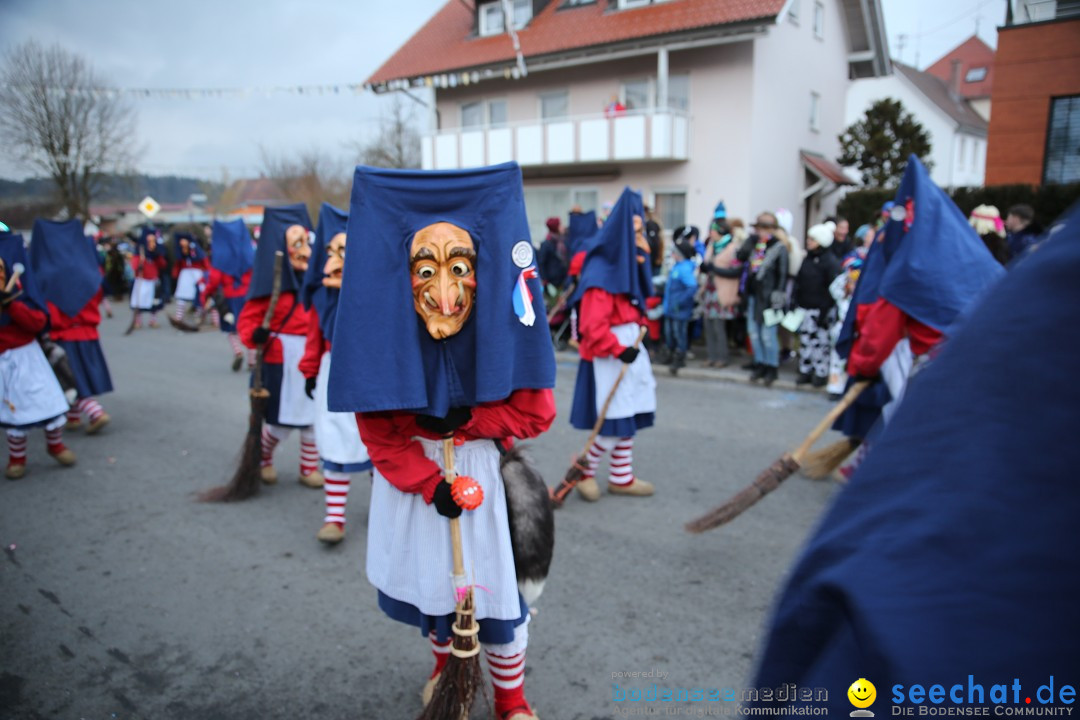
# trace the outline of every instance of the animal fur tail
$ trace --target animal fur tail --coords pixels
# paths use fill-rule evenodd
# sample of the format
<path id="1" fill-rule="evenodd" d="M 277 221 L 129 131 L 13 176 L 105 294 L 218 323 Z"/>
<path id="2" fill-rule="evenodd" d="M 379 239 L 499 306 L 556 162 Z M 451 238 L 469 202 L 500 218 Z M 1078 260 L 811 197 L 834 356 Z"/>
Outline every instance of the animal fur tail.
<path id="1" fill-rule="evenodd" d="M 539 473 L 519 446 L 515 446 L 501 457 L 501 472 L 505 487 L 511 540 L 517 575 L 519 590 L 527 604 L 531 605 L 540 595 L 549 570 L 553 554 L 554 538 L 554 514 L 547 487 Z"/>

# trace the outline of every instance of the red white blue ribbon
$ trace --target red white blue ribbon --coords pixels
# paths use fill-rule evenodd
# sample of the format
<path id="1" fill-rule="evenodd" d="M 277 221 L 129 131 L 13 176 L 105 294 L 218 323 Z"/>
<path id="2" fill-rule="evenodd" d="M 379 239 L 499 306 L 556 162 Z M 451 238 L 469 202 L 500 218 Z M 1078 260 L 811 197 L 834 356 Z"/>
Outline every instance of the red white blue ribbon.
<path id="1" fill-rule="evenodd" d="M 536 319 L 536 315 L 533 305 L 533 296 L 526 281 L 539 277 L 535 266 L 530 266 L 520 272 L 513 294 L 513 306 L 516 314 L 522 324 L 530 327 L 534 325 Z"/>

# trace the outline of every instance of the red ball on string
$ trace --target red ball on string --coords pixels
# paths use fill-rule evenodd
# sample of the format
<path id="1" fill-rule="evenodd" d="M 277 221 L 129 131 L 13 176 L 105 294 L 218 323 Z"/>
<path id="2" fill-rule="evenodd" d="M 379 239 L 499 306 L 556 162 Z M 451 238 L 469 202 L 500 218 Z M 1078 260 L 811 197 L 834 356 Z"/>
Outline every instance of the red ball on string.
<path id="1" fill-rule="evenodd" d="M 465 510 L 473 510 L 477 508 L 482 504 L 484 495 L 482 487 L 471 477 L 461 475 L 456 477 L 451 487 L 451 491 L 452 497 L 457 504 Z"/>

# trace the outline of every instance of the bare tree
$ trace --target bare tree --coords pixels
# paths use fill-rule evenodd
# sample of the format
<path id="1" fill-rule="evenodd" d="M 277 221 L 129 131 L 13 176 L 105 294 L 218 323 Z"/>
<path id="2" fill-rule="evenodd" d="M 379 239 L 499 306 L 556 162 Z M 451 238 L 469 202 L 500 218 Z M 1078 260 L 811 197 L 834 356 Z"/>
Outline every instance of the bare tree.
<path id="1" fill-rule="evenodd" d="M 107 88 L 104 81 L 83 58 L 56 45 L 46 48 L 31 40 L 15 48 L 9 55 L 0 78 L 0 128 L 16 158 L 29 168 L 46 174 L 55 182 L 59 199 L 70 217 L 86 218 L 91 200 L 106 173 L 128 171 L 135 155 L 135 112 L 116 91 Z"/>
<path id="2" fill-rule="evenodd" d="M 351 185 L 346 172 L 323 152 L 313 149 L 303 150 L 292 156 L 276 155 L 264 146 L 260 146 L 261 161 L 264 175 L 275 182 L 289 200 L 306 204 L 312 218 L 316 218 L 322 201 L 326 201 L 343 208 L 348 208 Z"/>
<path id="3" fill-rule="evenodd" d="M 388 113 L 383 116 L 378 136 L 369 143 L 359 146 L 359 158 L 361 163 L 371 166 L 389 168 L 419 168 L 421 163 L 420 136 L 414 125 L 414 115 L 412 107 L 407 107 L 399 95 L 394 96 Z"/>

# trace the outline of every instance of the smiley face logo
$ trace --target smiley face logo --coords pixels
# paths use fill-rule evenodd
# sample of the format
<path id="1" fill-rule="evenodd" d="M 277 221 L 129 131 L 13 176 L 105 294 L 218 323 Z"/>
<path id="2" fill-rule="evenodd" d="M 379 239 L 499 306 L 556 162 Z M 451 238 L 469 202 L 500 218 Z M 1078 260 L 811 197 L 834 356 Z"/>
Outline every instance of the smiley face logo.
<path id="1" fill-rule="evenodd" d="M 847 696 L 852 705 L 860 710 L 851 713 L 852 716 L 868 716 L 872 717 L 873 713 L 864 710 L 873 704 L 876 698 L 876 689 L 874 685 L 864 678 L 860 678 L 851 685 L 848 689 Z"/>

